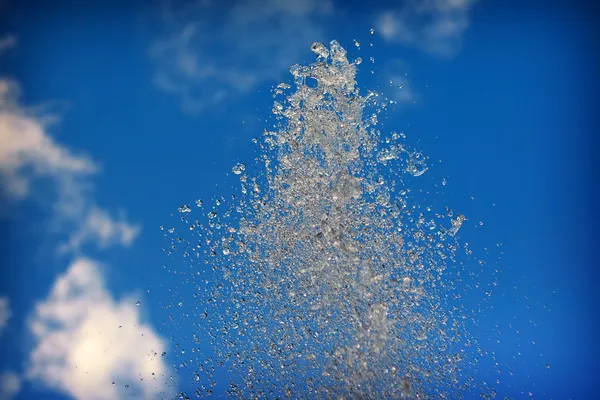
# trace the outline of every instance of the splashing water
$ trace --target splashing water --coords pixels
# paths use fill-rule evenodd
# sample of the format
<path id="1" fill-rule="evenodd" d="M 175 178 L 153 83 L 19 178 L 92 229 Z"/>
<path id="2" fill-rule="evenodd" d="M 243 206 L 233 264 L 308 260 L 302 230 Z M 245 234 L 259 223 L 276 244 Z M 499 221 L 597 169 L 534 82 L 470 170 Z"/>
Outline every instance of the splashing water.
<path id="1" fill-rule="evenodd" d="M 349 62 L 344 49 L 334 40 L 329 48 L 317 42 L 310 45 L 318 60 L 309 66 L 294 65 L 291 70 L 295 87 L 293 92 L 288 84 L 279 84 L 274 93 L 280 97 L 274 104 L 275 130 L 265 132 L 261 152 L 265 172 L 252 178 L 245 164 L 238 164 L 231 170 L 241 181 L 241 198 L 223 208 L 224 199 L 219 200 L 220 207 L 207 212 L 207 225 L 195 220 L 189 229 L 201 238 L 189 241 L 173 237 L 172 253 L 182 242 L 189 247 L 183 253 L 195 269 L 192 277 L 198 322 L 194 324 L 197 358 L 179 366 L 194 369 L 197 396 L 211 395 L 218 375 L 230 382 L 228 396 L 244 398 L 458 398 L 465 383 L 465 347 L 472 343 L 463 325 L 468 313 L 460 306 L 457 281 L 449 270 L 454 261 L 456 233 L 465 219 L 462 215 L 451 221 L 428 220 L 418 206 L 409 206 L 402 173 L 418 177 L 427 171 L 426 158 L 403 143 L 404 135 L 395 133 L 383 140 L 378 116 L 387 104 L 373 91 L 362 97 L 355 80 L 357 62 Z M 180 207 L 182 221 L 190 225 L 191 207 Z M 213 267 L 210 280 L 202 277 L 203 264 Z"/>

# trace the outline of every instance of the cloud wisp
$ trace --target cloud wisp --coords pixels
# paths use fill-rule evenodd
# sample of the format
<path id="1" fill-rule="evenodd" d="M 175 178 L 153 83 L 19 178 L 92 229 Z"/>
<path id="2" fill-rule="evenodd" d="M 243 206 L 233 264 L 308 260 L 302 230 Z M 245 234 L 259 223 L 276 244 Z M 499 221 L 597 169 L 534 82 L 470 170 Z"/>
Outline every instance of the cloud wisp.
<path id="1" fill-rule="evenodd" d="M 0 400 L 10 400 L 20 391 L 22 383 L 21 379 L 18 374 L 11 372 L 4 372 L 0 374 Z"/>
<path id="2" fill-rule="evenodd" d="M 86 244 L 92 244 L 101 249 L 115 245 L 130 246 L 140 232 L 140 226 L 130 223 L 122 217 L 116 219 L 107 211 L 97 206 L 91 193 L 92 177 L 99 172 L 99 166 L 88 156 L 71 150 L 54 139 L 49 130 L 59 121 L 55 116 L 30 109 L 19 103 L 20 87 L 14 80 L 0 78 L 0 177 L 3 199 L 15 201 L 34 196 L 46 199 L 47 193 L 40 193 L 38 185 L 41 181 L 52 184 L 51 202 L 54 220 L 60 225 L 60 232 L 70 236 L 66 243 L 57 248 L 61 253 L 76 255 L 64 274 L 56 279 L 48 298 L 37 302 L 26 327 L 33 337 L 34 345 L 28 357 L 26 371 L 22 374 L 7 372 L 0 373 L 0 400 L 8 400 L 20 391 L 23 380 L 54 389 L 77 399 L 103 400 L 128 398 L 132 396 L 147 399 L 173 397 L 171 369 L 163 356 L 168 344 L 142 319 L 141 309 L 132 298 L 116 299 L 105 286 L 100 263 L 82 256 Z M 7 298 L 0 298 L 0 335 L 11 314 Z M 0 39 L 0 51 L 15 44 L 17 39 Z"/>
<path id="3" fill-rule="evenodd" d="M 21 377 L 16 373 L 9 371 L 0 372 L 0 400 L 10 400 L 20 391 L 21 385 Z M 12 315 L 12 311 L 10 305 L 10 300 L 6 297 L 0 297 L 0 340 L 4 332 Z"/>
<path id="4" fill-rule="evenodd" d="M 108 212 L 97 207 L 89 193 L 91 185 L 91 177 L 99 171 L 97 164 L 85 154 L 78 154 L 57 142 L 48 132 L 51 126 L 58 119 L 52 115 L 41 115 L 19 104 L 20 88 L 15 81 L 8 79 L 0 79 L 0 177 L 3 183 L 4 195 L 18 200 L 31 195 L 35 184 L 41 180 L 48 180 L 52 182 L 56 197 L 54 204 L 55 217 L 64 230 L 73 233 L 65 246 L 61 246 L 61 250 L 79 251 L 84 244 L 89 242 L 98 244 L 103 247 L 113 244 L 128 246 L 140 231 L 140 227 L 122 220 L 116 222 Z M 83 220 L 85 224 L 80 226 Z"/>
<path id="5" fill-rule="evenodd" d="M 469 12 L 477 0 L 408 0 L 397 8 L 389 9 L 378 14 L 375 21 L 376 31 L 388 42 L 397 43 L 416 48 L 437 56 L 448 57 L 456 55 L 460 49 L 462 37 L 469 25 Z"/>
<path id="6" fill-rule="evenodd" d="M 196 3 L 192 6 L 167 8 L 162 15 L 168 32 L 151 46 L 149 53 L 157 65 L 153 80 L 158 88 L 179 97 L 184 111 L 191 113 L 199 113 L 211 107 L 218 107 L 223 101 L 238 98 L 256 89 L 258 85 L 271 81 L 289 69 L 290 65 L 297 63 L 299 56 L 307 51 L 309 42 L 325 39 L 323 25 L 319 22 L 332 15 L 333 8 L 332 1 L 306 0 L 243 0 L 224 6 L 218 3 L 204 2 Z"/>
<path id="7" fill-rule="evenodd" d="M 77 229 L 70 237 L 69 241 L 58 249 L 62 252 L 66 252 L 73 251 L 80 248 L 85 241 L 91 241 L 97 244 L 101 248 L 105 248 L 111 245 L 118 244 L 127 247 L 131 245 L 140 232 L 140 226 L 131 224 L 123 219 L 117 220 L 111 217 L 109 213 L 104 210 L 97 207 L 91 207 L 86 218 Z"/>
<path id="8" fill-rule="evenodd" d="M 10 49 L 16 46 L 17 44 L 17 40 L 16 36 L 12 35 L 7 35 L 5 36 L 0 38 L 0 55 L 1 55 Z"/>
<path id="9" fill-rule="evenodd" d="M 16 82 L 8 79 L 1 79 L 0 84 L 0 168 L 6 183 L 5 187 L 9 194 L 18 197 L 23 197 L 29 194 L 31 183 L 35 178 L 46 177 L 52 178 L 61 186 L 68 186 L 67 181 L 92 174 L 97 171 L 97 167 L 88 157 L 81 155 L 77 155 L 56 143 L 52 137 L 47 134 L 46 130 L 47 126 L 43 118 L 35 115 L 19 105 L 20 89 Z"/>
<path id="10" fill-rule="evenodd" d="M 4 329 L 5 329 L 12 314 L 10 307 L 9 299 L 6 297 L 0 297 L 0 337 L 2 336 Z"/>

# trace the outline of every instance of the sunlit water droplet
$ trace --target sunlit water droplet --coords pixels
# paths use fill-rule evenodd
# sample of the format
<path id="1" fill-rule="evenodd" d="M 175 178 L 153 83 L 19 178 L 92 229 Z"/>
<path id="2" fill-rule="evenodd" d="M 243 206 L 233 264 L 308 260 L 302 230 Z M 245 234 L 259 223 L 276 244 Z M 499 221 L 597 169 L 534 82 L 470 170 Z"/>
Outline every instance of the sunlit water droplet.
<path id="1" fill-rule="evenodd" d="M 242 174 L 245 170 L 246 168 L 245 164 L 241 163 L 237 163 L 232 169 L 232 172 L 237 175 L 238 175 Z"/>
<path id="2" fill-rule="evenodd" d="M 404 142 L 406 133 L 385 132 L 381 115 L 389 101 L 378 92 L 361 93 L 355 80 L 359 59 L 350 64 L 345 50 L 336 40 L 327 47 L 321 43 L 310 43 L 318 61 L 308 66 L 294 65 L 290 69 L 295 87 L 283 83 L 274 88 L 273 129 L 264 133 L 261 144 L 263 170 L 255 177 L 246 172 L 246 164 L 238 163 L 231 171 L 240 177 L 241 194 L 236 201 L 222 201 L 206 215 L 206 224 L 195 223 L 193 230 L 183 229 L 194 239 L 182 240 L 168 235 L 174 254 L 179 244 L 190 246 L 181 253 L 193 272 L 189 280 L 194 295 L 185 305 L 177 298 L 169 309 L 182 312 L 183 320 L 194 320 L 193 334 L 199 344 L 185 352 L 179 345 L 173 357 L 180 357 L 182 371 L 194 362 L 194 370 L 204 371 L 192 376 L 203 396 L 210 394 L 218 368 L 232 378 L 237 397 L 301 397 L 304 392 L 315 398 L 442 398 L 459 398 L 457 383 L 463 363 L 461 352 L 463 309 L 449 311 L 439 305 L 448 298 L 453 284 L 448 273 L 458 248 L 455 236 L 466 218 L 458 214 L 449 227 L 446 215 L 435 216 L 430 207 L 416 208 L 410 196 L 412 190 L 403 183 L 406 175 L 418 177 L 428 171 L 427 157 Z M 187 314 L 190 302 L 197 311 L 195 316 Z M 188 266 L 177 267 L 178 274 Z"/>
<path id="3" fill-rule="evenodd" d="M 329 54 L 329 52 L 325 46 L 321 43 L 319 43 L 315 42 L 311 44 L 311 50 L 316 53 L 319 57 L 327 58 Z"/>
<path id="4" fill-rule="evenodd" d="M 191 208 L 187 205 L 183 205 L 178 208 L 178 212 L 183 213 L 187 213 L 191 212 Z"/>

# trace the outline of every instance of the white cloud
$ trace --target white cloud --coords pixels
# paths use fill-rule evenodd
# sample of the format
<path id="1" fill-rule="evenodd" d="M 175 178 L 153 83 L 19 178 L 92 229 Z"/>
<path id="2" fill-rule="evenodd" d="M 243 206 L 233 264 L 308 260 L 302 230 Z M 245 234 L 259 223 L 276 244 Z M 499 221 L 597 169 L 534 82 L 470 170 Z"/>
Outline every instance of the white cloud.
<path id="1" fill-rule="evenodd" d="M 53 182 L 57 198 L 54 205 L 55 217 L 63 231 L 75 231 L 66 245 L 61 249 L 76 251 L 86 242 L 92 242 L 102 247 L 115 244 L 129 246 L 140 231 L 139 226 L 132 225 L 123 220 L 116 221 L 105 211 L 95 206 L 89 194 L 91 186 L 90 177 L 100 170 L 95 162 L 85 155 L 75 153 L 55 140 L 48 132 L 50 122 L 57 122 L 53 115 L 39 115 L 19 104 L 20 89 L 16 82 L 6 79 L 0 79 L 0 176 L 5 194 L 17 199 L 23 198 L 31 194 L 33 185 L 44 178 Z"/>
<path id="2" fill-rule="evenodd" d="M 139 307 L 133 298 L 116 301 L 105 288 L 99 265 L 88 259 L 81 258 L 74 261 L 65 273 L 57 279 L 48 298 L 36 305 L 35 313 L 30 321 L 30 327 L 36 342 L 27 371 L 27 378 L 38 381 L 49 387 L 70 395 L 77 399 L 102 400 L 125 398 L 134 395 L 146 399 L 167 397 L 172 394 L 169 386 L 171 372 L 162 354 L 167 348 L 166 342 L 148 325 L 142 322 Z"/>
<path id="3" fill-rule="evenodd" d="M 211 106 L 217 106 L 224 100 L 246 94 L 262 83 L 274 81 L 293 64 L 299 62 L 298 56 L 309 49 L 309 42 L 324 39 L 323 27 L 318 21 L 330 15 L 333 9 L 332 1 L 308 0 L 241 0 L 229 7 L 213 5 L 209 2 L 197 3 L 192 7 L 172 8 L 165 12 L 164 18 L 169 24 L 169 32 L 152 46 L 150 54 L 157 64 L 154 82 L 160 89 L 179 96 L 186 112 L 200 112 Z"/>
<path id="4" fill-rule="evenodd" d="M 9 299 L 5 297 L 0 297 L 0 336 L 1 336 L 12 314 L 10 307 Z"/>
<path id="5" fill-rule="evenodd" d="M 34 343 L 23 378 L 67 394 L 77 399 L 105 400 L 135 396 L 146 399 L 168 397 L 172 395 L 170 370 L 161 354 L 166 350 L 166 343 L 151 327 L 143 322 L 135 300 L 129 299 L 115 300 L 105 288 L 99 265 L 85 258 L 78 258 L 71 264 L 66 273 L 57 279 L 48 298 L 38 303 L 28 325 L 34 338 Z M 29 196 L 49 201 L 36 185 L 42 180 L 51 183 L 54 193 L 51 204 L 60 233 L 70 234 L 68 242 L 60 250 L 77 252 L 89 241 L 102 248 L 115 244 L 129 246 L 140 232 L 140 227 L 129 223 L 122 217 L 117 219 L 96 205 L 91 192 L 91 178 L 100 169 L 89 157 L 74 152 L 58 142 L 50 135 L 49 128 L 58 121 L 55 116 L 22 106 L 19 102 L 20 89 L 15 81 L 0 78 L 0 178 L 2 195 L 17 200 Z M 0 400 L 7 400 L 20 390 L 21 376 L 7 372 L 0 376 Z M 8 300 L 0 297 L 0 334 L 10 316 Z M 0 52 L 16 43 L 16 39 L 6 40 L 0 39 Z"/>
<path id="6" fill-rule="evenodd" d="M 0 400 L 9 400 L 13 398 L 20 390 L 21 386 L 21 381 L 20 377 L 16 374 L 11 372 L 5 372 L 0 375 Z"/>
<path id="7" fill-rule="evenodd" d="M 5 36 L 0 38 L 0 55 L 17 45 L 17 40 L 16 36 L 12 35 L 7 35 Z"/>
<path id="8" fill-rule="evenodd" d="M 413 46 L 430 53 L 441 56 L 454 56 L 460 48 L 462 37 L 469 25 L 469 11 L 477 0 L 408 0 L 396 9 L 388 10 L 379 14 L 376 19 L 377 32 L 387 41 L 401 43 L 409 46 Z"/>
<path id="9" fill-rule="evenodd" d="M 6 180 L 6 189 L 13 195 L 20 197 L 28 194 L 31 181 L 38 177 L 48 177 L 61 181 L 91 174 L 98 169 L 88 157 L 76 155 L 66 148 L 58 144 L 47 133 L 43 118 L 38 117 L 29 112 L 18 104 L 20 89 L 16 82 L 1 78 L 0 83 L 0 168 Z"/>
<path id="10" fill-rule="evenodd" d="M 118 221 L 114 219 L 105 211 L 96 207 L 92 207 L 89 211 L 86 218 L 76 231 L 71 236 L 68 242 L 59 249 L 62 251 L 73 251 L 78 249 L 87 241 L 92 241 L 97 244 L 102 248 L 115 244 L 119 244 L 127 247 L 130 246 L 139 233 L 141 228 L 137 225 L 132 225 L 122 219 Z"/>
<path id="11" fill-rule="evenodd" d="M 419 100 L 419 96 L 414 89 L 411 81 L 409 78 L 410 69 L 406 61 L 399 59 L 392 59 L 385 62 L 382 72 L 383 77 L 388 86 L 384 91 L 388 96 L 391 99 L 401 104 L 404 103 L 412 103 Z"/>

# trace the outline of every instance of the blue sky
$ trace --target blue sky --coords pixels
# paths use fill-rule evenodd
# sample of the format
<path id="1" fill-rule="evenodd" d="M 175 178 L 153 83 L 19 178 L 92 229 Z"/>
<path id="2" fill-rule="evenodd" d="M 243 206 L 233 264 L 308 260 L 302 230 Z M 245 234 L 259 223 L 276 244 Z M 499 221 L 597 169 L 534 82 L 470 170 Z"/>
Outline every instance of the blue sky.
<path id="1" fill-rule="evenodd" d="M 0 398 L 97 399 L 166 396 L 194 387 L 188 369 L 178 365 L 187 357 L 177 353 L 189 335 L 182 320 L 170 321 L 171 309 L 191 289 L 182 274 L 172 272 L 185 267 L 180 258 L 165 259 L 162 249 L 170 244 L 160 227 L 178 224 L 177 207 L 202 199 L 208 204 L 239 189 L 230 168 L 238 162 L 251 163 L 258 153 L 251 141 L 267 127 L 272 105 L 271 86 L 290 80 L 289 65 L 314 61 L 308 42 L 338 40 L 353 58 L 362 57 L 357 80 L 360 88 L 380 91 L 398 103 L 385 116 L 383 129 L 405 131 L 409 143 L 430 157 L 429 171 L 408 183 L 436 195 L 425 196 L 436 208 L 448 207 L 468 217 L 458 236 L 494 270 L 498 283 L 472 331 L 491 352 L 478 366 L 477 379 L 491 381 L 500 398 L 586 399 L 597 390 L 597 264 L 588 250 L 595 242 L 593 136 L 597 131 L 598 60 L 595 10 L 578 3 L 465 0 L 449 2 L 376 2 L 258 1 L 243 0 L 228 2 L 92 2 L 84 6 L 74 2 L 0 2 L 0 122 L 2 193 L 3 264 L 0 295 Z M 194 306 L 177 312 L 195 314 Z M 108 349 L 99 357 L 94 348 Z M 83 363 L 89 372 L 74 367 Z"/>

